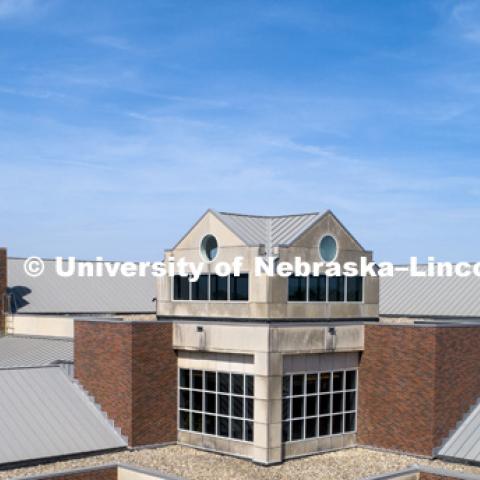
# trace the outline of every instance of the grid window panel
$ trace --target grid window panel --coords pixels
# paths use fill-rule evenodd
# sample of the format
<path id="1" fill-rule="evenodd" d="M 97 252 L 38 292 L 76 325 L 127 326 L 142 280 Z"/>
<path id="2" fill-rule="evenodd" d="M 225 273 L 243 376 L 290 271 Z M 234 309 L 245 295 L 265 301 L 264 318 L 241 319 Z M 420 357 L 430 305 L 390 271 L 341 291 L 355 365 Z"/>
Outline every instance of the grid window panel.
<path id="1" fill-rule="evenodd" d="M 236 373 L 183 369 L 179 369 L 178 406 L 179 412 L 178 429 L 231 438 L 237 440 L 253 442 L 254 395 L 254 379 L 252 375 L 248 375 Z"/>
<path id="2" fill-rule="evenodd" d="M 282 422 L 282 442 L 296 441 L 319 437 L 356 432 L 357 402 L 357 388 L 358 382 L 356 369 L 348 369 L 322 372 L 311 372 L 290 374 L 283 377 Z"/>

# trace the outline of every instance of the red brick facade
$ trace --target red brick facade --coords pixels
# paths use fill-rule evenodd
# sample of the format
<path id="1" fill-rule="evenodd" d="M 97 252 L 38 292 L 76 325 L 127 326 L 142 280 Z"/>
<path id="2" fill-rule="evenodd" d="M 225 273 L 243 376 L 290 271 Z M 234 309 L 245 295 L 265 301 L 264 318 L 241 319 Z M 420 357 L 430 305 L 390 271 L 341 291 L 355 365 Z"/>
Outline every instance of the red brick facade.
<path id="1" fill-rule="evenodd" d="M 172 348 L 172 324 L 156 322 L 85 321 L 75 321 L 75 374 L 83 386 L 128 438 L 130 446 L 149 445 L 175 441 L 177 428 L 176 420 L 177 400 L 177 362 L 175 353 Z"/>
<path id="2" fill-rule="evenodd" d="M 0 335 L 3 335 L 5 332 L 5 314 L 7 310 L 7 298 L 6 294 L 7 288 L 7 252 L 5 248 L 0 248 Z"/>
<path id="3" fill-rule="evenodd" d="M 358 444 L 430 456 L 434 448 L 440 446 L 442 440 L 476 401 L 480 394 L 480 377 L 477 372 L 480 361 L 480 327 L 458 327 L 367 325 L 365 329 L 365 349 L 360 362 L 358 430 Z"/>
<path id="4" fill-rule="evenodd" d="M 41 477 L 42 480 L 118 480 L 118 471 L 117 467 L 109 467 L 107 468 L 100 468 L 93 470 L 76 472 L 66 473 L 63 475 L 53 475 Z"/>

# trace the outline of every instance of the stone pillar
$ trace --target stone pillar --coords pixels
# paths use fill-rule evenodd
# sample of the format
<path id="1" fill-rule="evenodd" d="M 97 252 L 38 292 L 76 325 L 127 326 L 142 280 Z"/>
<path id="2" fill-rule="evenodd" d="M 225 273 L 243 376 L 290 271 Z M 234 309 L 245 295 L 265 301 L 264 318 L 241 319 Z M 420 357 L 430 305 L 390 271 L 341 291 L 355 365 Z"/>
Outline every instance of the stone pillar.
<path id="1" fill-rule="evenodd" d="M 253 460 L 258 463 L 263 464 L 274 464 L 282 462 L 282 385 L 283 363 L 282 354 L 274 352 L 259 352 L 255 354 L 255 370 L 254 445 L 254 453 Z"/>

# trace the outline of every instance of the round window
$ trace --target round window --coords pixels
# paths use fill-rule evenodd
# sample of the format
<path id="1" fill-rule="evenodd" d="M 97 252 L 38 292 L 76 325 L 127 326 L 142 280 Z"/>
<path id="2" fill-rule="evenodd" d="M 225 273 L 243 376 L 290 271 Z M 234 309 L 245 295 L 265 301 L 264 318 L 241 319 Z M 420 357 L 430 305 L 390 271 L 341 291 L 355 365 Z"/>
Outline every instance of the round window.
<path id="1" fill-rule="evenodd" d="M 206 260 L 211 261 L 217 256 L 218 250 L 218 246 L 216 238 L 212 235 L 208 234 L 202 239 L 201 246 L 201 251 L 202 255 Z"/>
<path id="2" fill-rule="evenodd" d="M 321 240 L 319 245 L 320 257 L 326 262 L 331 262 L 336 258 L 337 254 L 337 245 L 336 241 L 334 237 L 330 235 L 325 235 Z"/>

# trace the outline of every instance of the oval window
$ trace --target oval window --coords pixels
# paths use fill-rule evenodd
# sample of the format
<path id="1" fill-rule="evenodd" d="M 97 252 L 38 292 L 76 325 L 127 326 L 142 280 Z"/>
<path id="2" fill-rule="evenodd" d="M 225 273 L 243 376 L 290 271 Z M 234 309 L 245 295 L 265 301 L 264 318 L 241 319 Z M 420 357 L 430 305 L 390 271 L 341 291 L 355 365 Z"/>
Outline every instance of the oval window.
<path id="1" fill-rule="evenodd" d="M 212 235 L 208 234 L 202 239 L 201 246 L 201 251 L 202 255 L 207 261 L 211 261 L 217 256 L 218 250 L 218 246 L 216 238 Z"/>
<path id="2" fill-rule="evenodd" d="M 336 258 L 337 254 L 337 245 L 336 241 L 334 237 L 330 235 L 325 235 L 321 240 L 319 246 L 320 255 L 321 259 L 327 262 L 331 262 Z"/>

